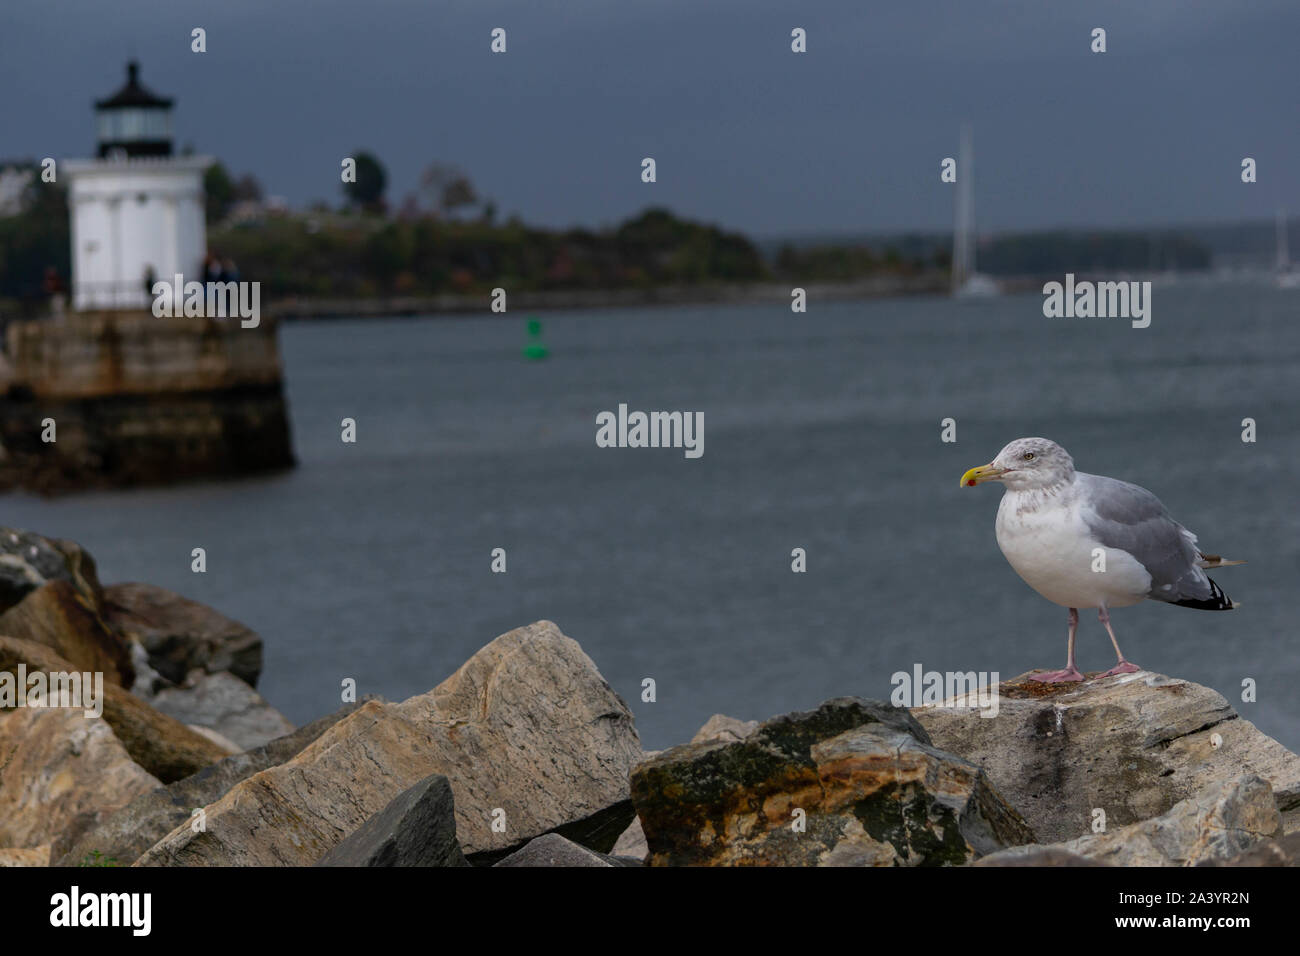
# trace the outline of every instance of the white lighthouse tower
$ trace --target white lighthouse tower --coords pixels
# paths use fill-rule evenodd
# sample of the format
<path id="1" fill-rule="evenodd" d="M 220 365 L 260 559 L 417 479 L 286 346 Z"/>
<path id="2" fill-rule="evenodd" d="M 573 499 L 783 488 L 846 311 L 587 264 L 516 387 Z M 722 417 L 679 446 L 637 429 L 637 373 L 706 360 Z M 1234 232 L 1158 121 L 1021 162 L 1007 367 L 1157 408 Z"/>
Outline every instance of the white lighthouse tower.
<path id="1" fill-rule="evenodd" d="M 138 63 L 128 63 L 126 84 L 112 96 L 96 103 L 98 159 L 65 161 L 63 165 L 69 184 L 69 204 L 71 221 L 72 305 L 77 310 L 148 308 L 154 298 L 150 290 L 153 280 L 173 281 L 176 274 L 202 281 L 201 269 L 206 250 L 205 208 L 202 178 L 211 158 L 173 155 L 172 100 L 155 95 L 140 84 Z"/>

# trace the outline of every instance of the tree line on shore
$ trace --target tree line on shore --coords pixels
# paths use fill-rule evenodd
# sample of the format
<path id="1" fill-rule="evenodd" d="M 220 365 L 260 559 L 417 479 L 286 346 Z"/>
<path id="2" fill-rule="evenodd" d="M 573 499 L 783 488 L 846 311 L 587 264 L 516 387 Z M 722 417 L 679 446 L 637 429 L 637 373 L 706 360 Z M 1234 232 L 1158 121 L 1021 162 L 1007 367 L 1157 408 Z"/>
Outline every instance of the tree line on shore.
<path id="1" fill-rule="evenodd" d="M 420 194 L 408 194 L 395 208 L 386 200 L 387 173 L 373 154 L 357 152 L 353 180 L 342 183 L 343 203 L 333 208 L 321 201 L 300 212 L 264 198 L 262 187 L 252 175 L 234 176 L 219 162 L 205 176 L 209 247 L 212 254 L 237 263 L 242 278 L 261 281 L 268 297 L 370 298 L 481 292 L 501 285 L 515 290 L 651 288 L 662 285 L 776 282 L 850 281 L 881 275 L 918 275 L 950 269 L 951 239 L 942 235 L 759 244 L 737 232 L 683 218 L 664 208 L 651 207 L 611 227 L 555 229 L 527 225 L 517 215 L 500 222 L 494 202 L 481 197 L 466 174 L 454 166 L 432 163 L 420 178 Z M 1038 276 L 1077 271 L 1208 268 L 1211 256 L 1207 246 L 1187 237 L 1163 236 L 1157 244 L 1140 232 L 1056 233 L 999 236 L 979 244 L 979 270 L 998 275 Z M 35 179 L 17 214 L 0 218 L 0 300 L 29 305 L 47 295 L 50 271 L 68 282 L 70 263 L 66 189 Z"/>

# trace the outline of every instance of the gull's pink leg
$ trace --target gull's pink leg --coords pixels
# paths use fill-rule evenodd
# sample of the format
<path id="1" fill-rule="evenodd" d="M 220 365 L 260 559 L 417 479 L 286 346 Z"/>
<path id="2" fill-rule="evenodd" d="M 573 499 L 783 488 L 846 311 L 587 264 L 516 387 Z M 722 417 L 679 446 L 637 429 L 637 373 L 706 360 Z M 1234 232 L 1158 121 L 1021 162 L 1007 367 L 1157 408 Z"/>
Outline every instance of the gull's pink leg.
<path id="1" fill-rule="evenodd" d="M 1084 681 L 1084 675 L 1078 671 L 1075 661 L 1075 642 L 1079 619 L 1077 608 L 1069 608 L 1069 632 L 1067 646 L 1067 664 L 1064 670 L 1048 672 L 1032 675 L 1029 679 L 1039 682 L 1045 682 L 1050 683 Z"/>
<path id="2" fill-rule="evenodd" d="M 1142 669 L 1125 659 L 1120 649 L 1113 630 L 1111 626 L 1108 611 L 1103 605 L 1099 610 L 1099 619 L 1106 629 L 1117 654 L 1118 664 L 1103 675 L 1105 677 L 1137 672 Z"/>

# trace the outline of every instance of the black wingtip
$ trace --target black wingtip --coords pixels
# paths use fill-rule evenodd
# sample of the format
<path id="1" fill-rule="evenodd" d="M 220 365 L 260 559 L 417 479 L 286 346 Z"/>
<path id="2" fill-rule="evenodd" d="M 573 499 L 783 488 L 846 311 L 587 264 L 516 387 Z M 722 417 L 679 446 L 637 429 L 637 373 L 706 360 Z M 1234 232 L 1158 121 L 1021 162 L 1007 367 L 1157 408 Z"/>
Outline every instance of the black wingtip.
<path id="1" fill-rule="evenodd" d="M 1176 605 L 1198 609 L 1209 610 L 1231 610 L 1238 606 L 1236 602 L 1233 602 L 1213 580 L 1208 578 L 1211 590 L 1211 597 L 1207 599 L 1187 599 L 1174 602 Z"/>

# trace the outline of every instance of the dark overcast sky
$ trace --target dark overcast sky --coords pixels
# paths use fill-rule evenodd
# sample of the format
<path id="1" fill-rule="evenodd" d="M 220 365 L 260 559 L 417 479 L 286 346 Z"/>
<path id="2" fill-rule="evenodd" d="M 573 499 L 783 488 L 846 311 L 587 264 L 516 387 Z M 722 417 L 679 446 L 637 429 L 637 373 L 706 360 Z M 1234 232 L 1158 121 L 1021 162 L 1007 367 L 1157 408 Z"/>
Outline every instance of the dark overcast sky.
<path id="1" fill-rule="evenodd" d="M 379 156 L 390 172 L 390 201 L 414 189 L 420 169 L 434 159 L 461 165 L 501 211 L 542 225 L 606 225 L 653 203 L 757 235 L 951 228 L 954 189 L 939 182 L 940 159 L 956 153 L 959 122 L 968 117 L 975 129 L 977 218 L 982 231 L 1069 225 L 1116 226 L 1267 218 L 1280 204 L 1300 212 L 1300 0 L 698 0 L 300 0 L 111 0 L 4 0 L 0 5 L 0 157 L 82 156 L 94 144 L 90 101 L 119 87 L 126 58 L 139 58 L 145 85 L 177 99 L 178 140 L 259 178 L 268 192 L 298 205 L 317 197 L 339 201 L 339 159 L 364 147 Z M 1258 159 L 1260 183 L 1241 185 L 1238 164 L 1247 154 Z M 1089 53 L 1090 30 L 1107 28 L 1109 53 Z M 790 29 L 807 28 L 809 53 L 790 53 Z M 659 183 L 640 183 L 640 159 L 657 158 Z M 490 29 L 508 30 L 508 53 L 489 53 Z M 207 28 L 208 53 L 190 53 L 189 30 Z"/>

